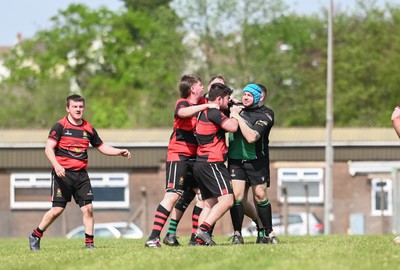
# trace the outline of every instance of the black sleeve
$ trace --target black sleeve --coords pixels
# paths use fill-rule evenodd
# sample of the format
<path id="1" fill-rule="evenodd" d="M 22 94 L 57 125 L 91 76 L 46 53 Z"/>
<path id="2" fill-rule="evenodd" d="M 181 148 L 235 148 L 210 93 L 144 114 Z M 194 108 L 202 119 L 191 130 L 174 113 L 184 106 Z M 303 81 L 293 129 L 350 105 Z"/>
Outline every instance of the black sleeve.
<path id="1" fill-rule="evenodd" d="M 49 132 L 48 139 L 51 139 L 57 142 L 60 141 L 62 135 L 63 127 L 58 121 L 50 130 Z"/>
<path id="2" fill-rule="evenodd" d="M 175 117 L 179 117 L 178 114 L 179 109 L 183 108 L 188 107 L 190 106 L 189 102 L 188 102 L 184 100 L 181 101 L 176 104 L 174 115 Z"/>
<path id="3" fill-rule="evenodd" d="M 93 127 L 92 129 L 93 133 L 93 137 L 92 137 L 90 142 L 93 147 L 97 147 L 101 145 L 103 142 L 99 136 L 97 132 Z"/>
<path id="4" fill-rule="evenodd" d="M 214 108 L 210 108 L 212 109 L 208 109 L 208 114 L 207 114 L 209 121 L 210 121 L 219 126 L 221 126 L 223 122 L 227 119 L 229 118 L 219 110 Z"/>

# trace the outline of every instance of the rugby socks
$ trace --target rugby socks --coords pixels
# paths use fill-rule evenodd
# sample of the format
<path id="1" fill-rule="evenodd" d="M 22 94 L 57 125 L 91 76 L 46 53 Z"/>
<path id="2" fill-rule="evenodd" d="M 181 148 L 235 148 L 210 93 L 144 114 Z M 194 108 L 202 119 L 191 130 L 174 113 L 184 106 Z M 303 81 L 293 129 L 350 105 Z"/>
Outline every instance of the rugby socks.
<path id="1" fill-rule="evenodd" d="M 199 216 L 202 210 L 203 209 L 197 206 L 194 206 L 192 214 L 192 228 L 191 241 L 196 241 L 195 235 L 199 225 L 198 222 Z"/>
<path id="2" fill-rule="evenodd" d="M 265 229 L 265 234 L 268 235 L 269 235 L 270 232 L 272 232 L 272 209 L 269 201 L 268 198 L 265 201 L 261 202 L 257 202 L 257 208 L 259 215 L 260 218 Z"/>
<path id="3" fill-rule="evenodd" d="M 182 217 L 188 206 L 194 198 L 196 194 L 193 190 L 188 190 L 183 193 L 183 194 L 178 200 L 175 205 L 174 208 L 182 212 Z M 176 232 L 179 222 L 180 222 L 180 218 L 178 219 L 171 219 L 170 222 L 167 234 L 176 234 Z"/>
<path id="4" fill-rule="evenodd" d="M 251 220 L 256 224 L 256 228 L 258 232 L 260 228 L 259 229 L 258 220 L 256 219 Z"/>
<path id="5" fill-rule="evenodd" d="M 160 204 L 157 208 L 154 219 L 153 228 L 151 233 L 149 237 L 149 239 L 154 239 L 160 236 L 162 230 L 170 214 L 171 213 Z"/>
<path id="6" fill-rule="evenodd" d="M 265 236 L 265 232 L 264 227 L 260 228 L 258 224 L 258 220 L 257 219 L 253 219 L 255 220 L 251 220 L 256 224 L 257 234 L 258 237 L 263 237 Z"/>
<path id="7" fill-rule="evenodd" d="M 85 244 L 86 246 L 94 243 L 94 235 L 90 235 L 85 233 Z"/>
<path id="8" fill-rule="evenodd" d="M 199 226 L 200 230 L 207 233 L 211 236 L 210 233 L 211 228 L 212 230 L 212 226 L 206 222 L 202 222 L 204 223 Z M 204 241 L 200 238 L 195 238 L 196 243 L 202 245 L 204 244 Z"/>
<path id="9" fill-rule="evenodd" d="M 200 230 L 205 232 L 209 232 L 210 231 L 212 226 L 206 222 L 202 222 L 204 223 L 200 225 Z"/>
<path id="10" fill-rule="evenodd" d="M 242 228 L 243 221 L 244 217 L 244 211 L 243 202 L 240 200 L 235 200 L 233 205 L 230 210 L 231 217 L 234 231 L 236 231 L 241 232 Z"/>
<path id="11" fill-rule="evenodd" d="M 38 226 L 32 233 L 31 235 L 34 237 L 42 238 L 41 237 L 43 236 L 44 230 L 41 230 Z"/>
<path id="12" fill-rule="evenodd" d="M 174 234 L 175 236 L 177 228 L 177 227 L 179 223 L 179 220 L 177 220 L 171 219 L 170 222 L 169 227 L 167 233 L 169 235 Z"/>
<path id="13" fill-rule="evenodd" d="M 260 228 L 259 230 L 258 228 L 257 235 L 257 236 L 261 238 L 265 236 L 265 232 L 264 228 Z"/>

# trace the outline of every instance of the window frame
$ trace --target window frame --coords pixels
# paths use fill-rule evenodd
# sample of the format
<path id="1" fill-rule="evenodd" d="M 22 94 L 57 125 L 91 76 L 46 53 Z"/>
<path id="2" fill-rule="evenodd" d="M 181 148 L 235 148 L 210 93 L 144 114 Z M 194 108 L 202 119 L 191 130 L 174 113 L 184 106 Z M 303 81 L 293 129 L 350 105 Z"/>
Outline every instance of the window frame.
<path id="1" fill-rule="evenodd" d="M 16 189 L 44 188 L 48 189 L 48 194 L 50 198 L 51 177 L 51 173 L 35 172 L 12 172 L 10 176 L 10 205 L 11 209 L 47 209 L 51 208 L 51 201 L 16 201 Z M 124 172 L 93 172 L 88 174 L 91 180 L 91 184 L 93 188 L 108 188 L 120 187 L 124 188 L 123 194 L 124 199 L 120 201 L 96 201 L 96 194 L 93 203 L 93 207 L 96 209 L 128 209 L 130 206 L 129 174 Z M 120 178 L 120 181 L 112 181 L 116 178 Z M 38 179 L 45 179 L 45 181 L 38 181 Z M 74 199 L 72 198 L 71 203 L 75 203 Z M 25 181 L 17 180 L 19 179 L 25 179 Z"/>
<path id="2" fill-rule="evenodd" d="M 371 179 L 371 216 L 381 216 L 383 212 L 379 209 L 374 208 L 377 204 L 376 198 L 376 194 L 381 191 L 381 187 L 377 186 L 377 184 L 381 182 L 385 182 L 386 184 L 383 188 L 384 191 L 387 195 L 387 209 L 384 210 L 383 213 L 384 216 L 392 216 L 393 214 L 393 183 L 391 179 L 390 178 L 380 177 L 376 177 Z"/>
<path id="3" fill-rule="evenodd" d="M 307 182 L 318 182 L 318 196 L 309 196 L 307 201 L 306 196 L 287 196 L 287 203 L 298 204 L 309 203 L 320 204 L 324 202 L 324 170 L 321 168 L 279 168 L 277 173 L 278 179 L 278 188 L 277 190 L 278 194 L 278 198 L 281 203 L 284 203 L 284 198 L 282 190 L 283 184 L 286 182 L 294 182 L 298 183 L 302 181 L 306 183 Z M 309 175 L 305 175 L 311 173 L 315 173 L 315 176 Z M 291 173 L 293 175 L 287 175 Z"/>

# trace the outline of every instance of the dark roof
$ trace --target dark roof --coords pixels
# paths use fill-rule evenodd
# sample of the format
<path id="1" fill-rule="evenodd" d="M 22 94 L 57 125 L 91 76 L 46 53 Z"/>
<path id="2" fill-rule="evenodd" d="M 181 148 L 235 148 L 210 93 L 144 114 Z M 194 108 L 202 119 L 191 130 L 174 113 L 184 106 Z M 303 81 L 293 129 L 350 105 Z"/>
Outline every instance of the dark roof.
<path id="1" fill-rule="evenodd" d="M 90 168 L 103 170 L 110 169 L 158 168 L 165 160 L 171 129 L 137 129 L 133 130 L 109 129 L 98 129 L 99 136 L 107 143 L 114 146 L 128 148 L 133 152 L 133 160 L 109 158 L 103 155 L 91 155 Z M 400 141 L 392 128 L 335 128 L 332 135 L 332 144 L 335 148 L 334 159 L 341 162 L 356 161 L 395 161 L 400 160 Z M 270 161 L 277 162 L 323 162 L 325 158 L 325 128 L 273 128 L 270 137 Z M 20 129 L 18 130 L 0 130 L 0 169 L 15 170 L 24 170 L 49 168 L 49 163 L 44 153 L 45 146 L 49 130 L 38 130 Z M 97 151 L 91 148 L 90 152 Z"/>
<path id="2" fill-rule="evenodd" d="M 8 52 L 11 51 L 12 47 L 0 46 L 0 56 L 4 55 L 3 54 Z"/>
<path id="3" fill-rule="evenodd" d="M 98 132 L 103 141 L 116 146 L 167 146 L 171 133 L 172 129 L 168 128 L 153 129 L 98 129 Z M 399 145 L 400 141 L 392 128 L 334 128 L 332 135 L 332 144 L 341 146 L 352 145 Z M 270 135 L 270 142 L 271 146 L 318 146 L 326 144 L 325 140 L 326 132 L 324 128 L 273 128 Z M 44 147 L 49 130 L 39 129 L 9 129 L 5 130 L 0 130 L 0 148 L 17 147 Z"/>

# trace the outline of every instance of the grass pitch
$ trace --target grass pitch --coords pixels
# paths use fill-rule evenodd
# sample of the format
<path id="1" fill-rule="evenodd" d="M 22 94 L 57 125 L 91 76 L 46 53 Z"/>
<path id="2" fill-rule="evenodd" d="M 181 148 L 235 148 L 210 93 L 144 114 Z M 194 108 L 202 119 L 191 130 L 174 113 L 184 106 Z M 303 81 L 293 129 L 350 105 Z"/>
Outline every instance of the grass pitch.
<path id="1" fill-rule="evenodd" d="M 279 236 L 280 243 L 276 245 L 254 245 L 255 237 L 245 237 L 245 245 L 231 245 L 227 237 L 218 236 L 214 239 L 218 245 L 213 247 L 196 247 L 186 246 L 190 238 L 186 237 L 178 238 L 182 246 L 178 247 L 169 247 L 164 245 L 158 249 L 144 248 L 145 239 L 138 240 L 120 239 L 95 239 L 96 250 L 83 250 L 83 239 L 43 238 L 41 242 L 41 251 L 30 251 L 28 238 L 24 239 L 6 238 L 0 239 L 0 269 L 89 269 L 94 270 L 109 269 L 118 270 L 122 269 L 171 270 L 189 269 L 193 270 L 202 269 L 234 270 L 291 269 L 295 270 L 304 269 L 342 270 L 367 269 L 400 269 L 400 246 L 393 243 L 394 235 L 372 235 L 362 236 L 332 235 L 330 236 Z"/>

